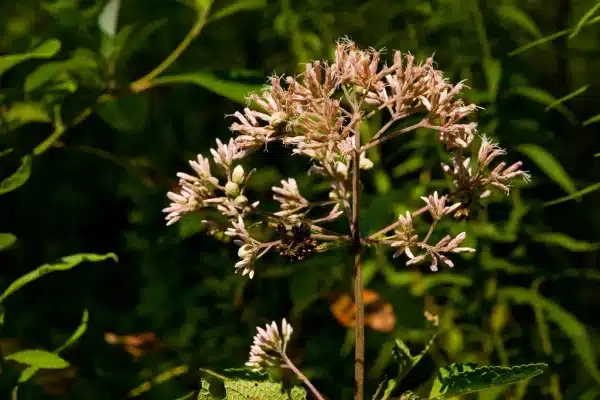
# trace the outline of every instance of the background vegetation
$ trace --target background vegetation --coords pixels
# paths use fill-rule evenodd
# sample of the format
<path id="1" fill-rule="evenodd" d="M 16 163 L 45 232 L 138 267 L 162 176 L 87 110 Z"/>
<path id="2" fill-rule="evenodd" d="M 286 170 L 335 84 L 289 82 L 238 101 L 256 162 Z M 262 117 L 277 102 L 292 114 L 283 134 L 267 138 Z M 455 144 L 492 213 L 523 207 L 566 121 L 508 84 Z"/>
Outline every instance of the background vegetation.
<path id="1" fill-rule="evenodd" d="M 207 1 L 135 0 L 119 2 L 96 0 L 5 1 L 0 11 L 0 176 L 31 177 L 18 189 L 2 195 L 0 213 L 0 287 L 3 291 L 15 279 L 41 265 L 75 253 L 117 254 L 118 262 L 108 258 L 33 282 L 1 303 L 5 313 L 0 345 L 3 356 L 24 348 L 56 349 L 76 330 L 86 309 L 87 331 L 60 354 L 72 364 L 68 369 L 39 372 L 19 389 L 19 398 L 118 399 L 136 395 L 149 399 L 174 399 L 198 387 L 197 367 L 220 369 L 244 364 L 256 325 L 286 317 L 296 327 L 292 356 L 330 399 L 352 397 L 352 333 L 330 312 L 330 303 L 350 289 L 345 253 L 333 253 L 294 265 L 274 257 L 264 262 L 253 281 L 232 273 L 237 249 L 206 233 L 198 217 L 166 229 L 161 212 L 177 171 L 185 169 L 187 160 L 213 146 L 215 138 L 227 139 L 229 122 L 222 117 L 241 107 L 245 93 L 260 88 L 270 73 L 301 73 L 303 61 L 330 57 L 337 38 L 347 35 L 362 46 L 410 51 L 420 59 L 433 55 L 451 81 L 468 80 L 467 100 L 485 107 L 479 114 L 480 130 L 499 140 L 514 160 L 522 159 L 534 177 L 530 184 L 514 188 L 508 198 L 493 197 L 489 206 L 451 229 L 467 230 L 477 254 L 440 273 L 407 268 L 387 254 L 370 254 L 366 266 L 366 285 L 393 306 L 396 324 L 392 333 L 367 330 L 367 386 L 373 390 L 390 365 L 393 337 L 398 336 L 417 348 L 428 340 L 423 308 L 440 313 L 442 331 L 429 356 L 402 383 L 404 390 L 426 385 L 435 364 L 474 361 L 483 364 L 549 363 L 549 372 L 527 383 L 480 395 L 484 399 L 503 398 L 600 399 L 598 356 L 600 342 L 598 250 L 600 246 L 600 153 L 600 99 L 600 4 L 590 0 L 409 0 L 400 2 L 388 0 L 215 0 L 209 13 L 204 13 Z M 396 214 L 419 203 L 425 191 L 445 184 L 439 168 L 441 151 L 429 133 L 422 132 L 369 155 L 385 167 L 366 173 L 364 231 L 375 231 Z M 270 186 L 306 167 L 273 150 L 254 157 L 253 195 L 268 200 Z M 142 79 L 172 53 L 193 27 L 197 36 L 157 80 Z M 10 393 L 23 367 L 3 360 L 0 378 L 0 393 Z M 152 378 L 167 370 L 173 376 L 161 384 Z"/>

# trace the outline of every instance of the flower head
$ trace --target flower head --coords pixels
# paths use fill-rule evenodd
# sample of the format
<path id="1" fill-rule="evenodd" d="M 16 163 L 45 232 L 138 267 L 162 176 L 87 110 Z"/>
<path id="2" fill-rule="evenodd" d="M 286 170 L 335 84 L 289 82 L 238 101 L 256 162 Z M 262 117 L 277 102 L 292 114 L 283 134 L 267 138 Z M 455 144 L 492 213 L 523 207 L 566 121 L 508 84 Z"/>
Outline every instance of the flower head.
<path id="1" fill-rule="evenodd" d="M 282 367 L 285 363 L 287 345 L 293 332 L 292 326 L 283 318 L 281 325 L 281 332 L 275 322 L 266 325 L 265 328 L 257 327 L 257 333 L 254 337 L 250 352 L 249 360 L 246 365 L 258 371 L 271 367 Z"/>

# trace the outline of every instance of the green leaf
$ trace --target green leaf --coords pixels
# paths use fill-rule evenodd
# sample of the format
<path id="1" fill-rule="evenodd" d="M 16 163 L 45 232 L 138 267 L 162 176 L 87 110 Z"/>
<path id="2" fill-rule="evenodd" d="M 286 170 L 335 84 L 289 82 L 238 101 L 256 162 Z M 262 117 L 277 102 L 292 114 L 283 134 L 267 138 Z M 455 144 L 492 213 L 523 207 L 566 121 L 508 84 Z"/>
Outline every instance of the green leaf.
<path id="1" fill-rule="evenodd" d="M 586 24 L 600 8 L 600 2 L 598 2 L 587 11 L 582 18 L 581 18 L 573 29 L 571 34 L 569 35 L 569 39 L 571 39 L 577 35 Z"/>
<path id="2" fill-rule="evenodd" d="M 49 39 L 28 53 L 16 54 L 12 54 L 0 56 L 0 76 L 9 69 L 27 60 L 32 59 L 50 58 L 57 54 L 61 46 L 61 42 L 56 39 Z"/>
<path id="3" fill-rule="evenodd" d="M 517 150 L 529 157 L 537 166 L 568 193 L 573 194 L 577 190 L 573 181 L 559 162 L 548 152 L 539 146 L 531 144 L 518 145 Z"/>
<path id="4" fill-rule="evenodd" d="M 562 203 L 571 200 L 578 199 L 582 196 L 600 189 L 600 181 L 599 183 L 593 184 L 570 195 L 566 196 L 547 202 L 542 205 L 545 207 L 550 206 Z"/>
<path id="5" fill-rule="evenodd" d="M 573 252 L 588 252 L 600 249 L 600 243 L 592 243 L 575 239 L 562 233 L 547 232 L 549 233 L 542 233 L 531 236 L 534 241 L 561 247 Z"/>
<path id="6" fill-rule="evenodd" d="M 440 399 L 449 399 L 493 387 L 497 386 L 510 384 L 531 378 L 543 373 L 547 366 L 546 364 L 527 364 L 510 367 L 492 366 L 488 366 L 478 367 L 473 364 L 453 364 L 440 369 L 429 396 L 429 400 Z"/>
<path id="7" fill-rule="evenodd" d="M 413 155 L 408 158 L 397 166 L 393 168 L 392 173 L 393 178 L 397 178 L 416 171 L 420 170 L 423 166 L 425 162 L 422 156 L 418 155 Z"/>
<path id="8" fill-rule="evenodd" d="M 0 233 L 0 251 L 3 251 L 9 248 L 16 242 L 17 238 L 16 236 L 10 233 Z"/>
<path id="9" fill-rule="evenodd" d="M 26 183 L 29 178 L 31 174 L 31 167 L 32 157 L 28 155 L 22 158 L 21 164 L 15 173 L 8 177 L 3 180 L 0 184 L 0 195 L 7 193 L 16 189 Z"/>
<path id="10" fill-rule="evenodd" d="M 567 120 L 573 124 L 577 124 L 577 120 L 575 116 L 568 108 L 561 104 L 557 103 L 557 99 L 553 96 L 547 92 L 543 90 L 538 88 L 524 87 L 519 87 L 513 89 L 508 92 L 508 95 L 516 95 L 524 97 L 544 105 L 548 106 L 556 103 L 556 104 L 553 108 L 562 114 Z"/>
<path id="11" fill-rule="evenodd" d="M 98 107 L 98 114 L 112 127 L 118 131 L 130 133 L 137 133 L 143 130 L 146 124 L 149 112 L 149 100 L 147 96 L 143 94 L 134 94 L 120 97 L 116 99 L 102 103 Z"/>
<path id="12" fill-rule="evenodd" d="M 547 111 L 554 108 L 558 105 L 575 97 L 583 93 L 588 89 L 590 85 L 584 85 L 578 89 L 558 99 L 546 107 L 546 111 Z"/>
<path id="13" fill-rule="evenodd" d="M 296 386 L 288 391 L 282 389 L 282 384 L 268 381 L 264 381 L 237 379 L 226 379 L 221 382 L 223 382 L 226 394 L 226 397 L 220 397 L 218 391 L 213 394 L 210 389 L 219 383 L 202 380 L 202 388 L 196 400 L 210 400 L 226 398 L 228 400 L 251 400 L 255 399 L 266 400 L 303 400 L 307 399 L 306 392 L 303 388 Z"/>
<path id="14" fill-rule="evenodd" d="M 32 378 L 39 370 L 40 368 L 34 366 L 30 366 L 28 367 L 22 371 L 19 377 L 18 382 L 20 384 L 25 382 Z"/>
<path id="15" fill-rule="evenodd" d="M 132 30 L 126 42 L 122 44 L 119 54 L 118 60 L 121 65 L 128 65 L 129 59 L 133 53 L 141 48 L 153 34 L 167 23 L 167 19 L 162 19 L 150 23 L 138 30 Z"/>
<path id="16" fill-rule="evenodd" d="M 120 5 L 120 0 L 110 0 L 106 5 L 102 11 L 98 18 L 98 25 L 103 33 L 110 37 L 114 37 L 117 32 L 118 20 Z"/>
<path id="17" fill-rule="evenodd" d="M 600 114 L 598 114 L 586 120 L 581 124 L 584 126 L 586 126 L 595 123 L 600 122 Z"/>
<path id="18" fill-rule="evenodd" d="M 82 335 L 83 335 L 87 329 L 89 317 L 88 309 L 85 309 L 83 313 L 81 321 L 79 325 L 75 331 L 65 342 L 65 343 L 55 350 L 57 354 L 63 351 L 72 345 L 77 342 Z"/>
<path id="19" fill-rule="evenodd" d="M 547 318 L 555 323 L 571 341 L 574 349 L 581 360 L 583 365 L 593 378 L 600 383 L 600 372 L 596 363 L 596 359 L 595 352 L 585 326 L 574 316 L 557 304 L 537 293 L 528 289 L 517 287 L 505 287 L 498 290 L 499 297 L 518 304 L 528 304 L 534 307 L 538 307 L 546 313 Z"/>
<path id="20" fill-rule="evenodd" d="M 545 44 L 558 38 L 567 35 L 569 32 L 569 30 L 564 30 L 557 32 L 544 37 L 533 41 L 521 46 L 514 50 L 508 53 L 508 56 L 511 57 L 521 53 L 535 47 Z"/>
<path id="21" fill-rule="evenodd" d="M 488 87 L 490 101 L 494 101 L 496 99 L 497 95 L 502 74 L 502 67 L 500 61 L 496 59 L 488 58 L 483 59 L 483 67 Z"/>
<path id="22" fill-rule="evenodd" d="M 250 93 L 260 90 L 261 86 L 257 85 L 253 85 L 230 81 L 226 81 L 218 78 L 212 74 L 205 72 L 200 72 L 196 73 L 184 74 L 168 76 L 159 77 L 153 80 L 153 86 L 161 85 L 180 84 L 195 84 L 238 103 L 242 104 L 246 104 L 246 96 Z"/>
<path id="23" fill-rule="evenodd" d="M 72 77 L 72 75 L 84 76 L 96 80 L 100 79 L 97 72 L 98 64 L 93 55 L 82 49 L 74 53 L 72 57 L 65 61 L 48 62 L 38 67 L 26 77 L 24 86 L 25 92 L 29 93 L 41 87 L 50 83 L 62 83 L 70 83 L 69 92 L 74 90 L 71 88 L 76 88 L 77 84 Z"/>
<path id="24" fill-rule="evenodd" d="M 78 265 L 83 262 L 98 262 L 110 259 L 118 261 L 117 256 L 113 253 L 108 253 L 103 255 L 90 253 L 81 253 L 64 257 L 55 263 L 45 264 L 15 280 L 0 296 L 0 303 L 2 303 L 7 297 L 31 282 L 36 280 L 49 273 L 57 271 L 66 271 Z"/>
<path id="25" fill-rule="evenodd" d="M 23 350 L 9 355 L 4 358 L 6 360 L 13 361 L 41 369 L 62 369 L 68 367 L 69 363 L 58 355 L 44 350 Z"/>
<path id="26" fill-rule="evenodd" d="M 4 117 L 4 121 L 9 127 L 9 129 L 15 129 L 25 124 L 34 122 L 49 123 L 52 121 L 48 112 L 43 104 L 34 102 L 19 102 L 11 105 L 2 117 Z"/>
<path id="27" fill-rule="evenodd" d="M 244 11 L 260 9 L 265 8 L 267 4 L 266 0 L 239 0 L 221 8 L 213 13 L 209 18 L 208 22 L 213 22 L 226 17 L 230 16 L 239 12 Z"/>
<path id="28" fill-rule="evenodd" d="M 527 13 L 513 5 L 501 5 L 496 8 L 496 11 L 500 17 L 500 18 L 504 20 L 520 27 L 524 30 L 530 33 L 536 37 L 540 37 L 541 33 L 535 22 L 531 19 Z"/>

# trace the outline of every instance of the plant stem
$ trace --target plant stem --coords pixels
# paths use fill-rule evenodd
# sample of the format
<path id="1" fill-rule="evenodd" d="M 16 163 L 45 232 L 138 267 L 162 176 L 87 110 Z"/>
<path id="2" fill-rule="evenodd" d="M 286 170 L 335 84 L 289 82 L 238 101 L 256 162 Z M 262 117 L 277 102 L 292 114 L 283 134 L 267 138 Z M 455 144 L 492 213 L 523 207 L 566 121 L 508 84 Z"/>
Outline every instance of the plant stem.
<path id="1" fill-rule="evenodd" d="M 179 45 L 173 50 L 171 54 L 152 70 L 142 77 L 138 79 L 129 86 L 133 92 L 139 92 L 147 89 L 153 85 L 151 81 L 171 66 L 171 64 L 177 60 L 190 44 L 199 34 L 205 24 L 209 10 L 208 8 L 199 11 L 195 22 L 191 29 Z"/>
<path id="2" fill-rule="evenodd" d="M 386 226 L 378 231 L 374 233 L 367 238 L 369 240 L 374 240 L 380 235 L 384 234 L 400 225 L 402 223 L 399 221 L 395 221 L 395 222 L 391 224 Z M 425 206 L 420 209 L 410 214 L 413 218 L 421 214 L 427 210 L 427 206 Z"/>
<path id="3" fill-rule="evenodd" d="M 362 247 L 359 222 L 360 198 L 360 155 L 361 151 L 360 144 L 360 136 L 357 132 L 355 136 L 355 141 L 352 166 L 353 166 L 352 183 L 352 249 L 354 256 L 354 300 L 356 307 L 355 350 L 355 400 L 362 400 L 364 393 L 364 373 L 365 351 L 364 318 L 364 302 L 363 295 L 364 289 L 362 277 Z"/>
<path id="4" fill-rule="evenodd" d="M 323 396 L 319 392 L 310 381 L 291 361 L 284 353 L 280 353 L 282 358 L 286 364 L 296 375 L 310 390 L 312 392 L 316 399 L 321 400 L 325 400 Z"/>
<path id="5" fill-rule="evenodd" d="M 424 119 L 418 123 L 399 130 L 378 138 L 370 141 L 361 148 L 361 152 L 378 145 L 383 142 L 394 137 L 410 132 L 418 128 L 426 126 L 425 125 Z"/>

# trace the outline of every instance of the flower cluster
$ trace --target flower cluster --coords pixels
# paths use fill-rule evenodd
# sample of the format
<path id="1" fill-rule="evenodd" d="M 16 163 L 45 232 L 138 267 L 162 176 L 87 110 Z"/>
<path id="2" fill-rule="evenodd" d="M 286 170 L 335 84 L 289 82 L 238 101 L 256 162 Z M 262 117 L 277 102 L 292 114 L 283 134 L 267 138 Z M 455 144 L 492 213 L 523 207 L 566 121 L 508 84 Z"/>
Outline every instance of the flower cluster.
<path id="1" fill-rule="evenodd" d="M 518 162 L 508 167 L 501 161 L 492 169 L 491 163 L 506 152 L 483 135 L 475 167 L 465 155 L 477 137 L 477 124 L 464 119 L 478 109 L 476 105 L 466 104 L 458 96 L 465 87 L 463 83 L 450 84 L 435 67 L 432 57 L 419 64 L 412 55 L 395 51 L 389 64 L 383 61 L 382 53 L 371 49 L 361 49 L 348 39 L 339 41 L 333 62 L 316 61 L 306 64 L 304 73 L 296 77 L 272 76 L 263 91 L 249 95 L 247 107 L 233 114 L 233 122 L 229 129 L 236 135 L 225 144 L 218 140 L 216 149 L 211 149 L 212 160 L 201 155 L 189 163 L 195 174 L 179 173 L 179 188 L 167 194 L 171 204 L 165 210 L 168 225 L 175 223 L 185 214 L 212 207 L 228 220 L 228 228 L 222 229 L 238 246 L 239 261 L 235 265 L 235 270 L 252 278 L 255 272 L 255 262 L 272 249 L 280 251 L 297 242 L 287 238 L 262 243 L 253 236 L 249 227 L 261 226 L 276 232 L 273 226 L 307 226 L 312 250 L 317 247 L 316 240 L 350 241 L 347 234 L 332 232 L 321 226 L 346 214 L 350 223 L 353 219 L 354 194 L 360 171 L 372 168 L 374 163 L 366 156 L 366 149 L 419 128 L 432 129 L 451 155 L 451 163 L 442 165 L 443 170 L 453 178 L 454 190 L 447 195 L 434 194 L 423 197 L 425 206 L 422 211 L 401 216 L 395 223 L 379 231 L 385 238 L 369 236 L 369 240 L 396 247 L 395 256 L 406 254 L 409 265 L 430 259 L 432 270 L 437 270 L 440 263 L 452 267 L 448 254 L 475 250 L 459 245 L 465 240 L 465 232 L 453 238 L 447 236 L 434 245 L 428 243 L 438 221 L 447 215 L 466 216 L 470 204 L 489 195 L 492 187 L 508 193 L 513 178 L 528 178 Z M 308 157 L 311 164 L 307 171 L 325 181 L 329 188 L 328 198 L 311 200 L 304 197 L 295 178 L 285 179 L 272 188 L 274 202 L 280 207 L 276 212 L 260 211 L 258 202 L 252 202 L 245 196 L 245 188 L 250 176 L 239 163 L 245 157 L 276 142 L 290 148 L 292 155 Z M 361 125 L 378 113 L 383 113 L 384 126 L 365 143 L 361 143 Z M 430 231 L 421 240 L 413 226 L 412 217 L 427 210 L 433 220 Z M 404 118 L 421 115 L 421 122 L 411 126 L 401 126 Z M 325 214 L 313 215 L 317 207 L 326 207 Z M 392 241 L 387 235 L 394 231 Z M 211 167 L 218 172 L 214 176 Z"/>
<path id="2" fill-rule="evenodd" d="M 257 333 L 254 337 L 250 352 L 249 360 L 246 365 L 257 371 L 264 370 L 271 367 L 284 367 L 286 363 L 286 350 L 293 331 L 292 326 L 283 318 L 281 325 L 281 332 L 275 322 L 266 325 L 265 328 L 257 327 Z"/>

